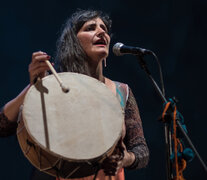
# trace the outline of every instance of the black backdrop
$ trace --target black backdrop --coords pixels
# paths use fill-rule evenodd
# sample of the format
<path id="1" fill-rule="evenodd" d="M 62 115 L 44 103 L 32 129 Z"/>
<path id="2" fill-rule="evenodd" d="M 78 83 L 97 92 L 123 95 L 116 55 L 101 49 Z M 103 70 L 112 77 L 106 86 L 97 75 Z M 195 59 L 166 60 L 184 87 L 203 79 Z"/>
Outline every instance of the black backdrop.
<path id="1" fill-rule="evenodd" d="M 207 123 L 206 114 L 206 55 L 205 57 L 207 23 L 206 22 L 207 1 L 203 0 L 184 0 L 180 1 L 176 0 L 147 0 L 143 1 L 135 0 L 93 0 L 83 1 L 79 0 L 73 1 L 60 0 L 30 1 L 23 0 L 15 1 L 14 0 L 1 2 L 0 11 L 0 75 L 1 79 L 0 96 L 0 107 L 17 95 L 29 82 L 28 69 L 32 52 L 39 50 L 45 51 L 54 57 L 56 40 L 58 36 L 60 28 L 68 16 L 78 8 L 85 9 L 91 8 L 95 9 L 99 9 L 109 13 L 113 21 L 113 34 L 112 45 L 119 41 L 128 45 L 144 47 L 155 52 L 159 58 L 163 69 L 164 79 L 167 97 L 176 96 L 179 100 L 178 109 L 184 115 L 186 124 L 191 138 L 206 163 L 207 158 L 206 148 L 206 127 Z M 144 179 L 148 180 L 155 179 L 166 179 L 165 172 L 164 137 L 163 125 L 157 120 L 162 110 L 162 104 L 154 89 L 145 74 L 140 68 L 135 57 L 128 55 L 121 57 L 116 57 L 110 53 L 105 71 L 105 75 L 111 79 L 127 83 L 132 88 L 138 103 L 143 123 L 144 130 L 150 151 L 150 162 L 146 169 L 126 172 L 126 179 Z M 13 179 L 20 179 L 24 180 L 29 179 L 33 167 L 23 155 L 19 147 L 16 136 L 6 138 L 0 138 L 0 179 L 12 180 Z M 207 175 L 204 171 L 197 158 L 190 162 L 184 172 L 185 178 L 189 180 L 199 179 L 200 180 L 207 179 Z M 158 75 L 157 64 L 153 58 L 148 57 L 147 60 L 148 65 L 155 79 L 158 80 Z"/>

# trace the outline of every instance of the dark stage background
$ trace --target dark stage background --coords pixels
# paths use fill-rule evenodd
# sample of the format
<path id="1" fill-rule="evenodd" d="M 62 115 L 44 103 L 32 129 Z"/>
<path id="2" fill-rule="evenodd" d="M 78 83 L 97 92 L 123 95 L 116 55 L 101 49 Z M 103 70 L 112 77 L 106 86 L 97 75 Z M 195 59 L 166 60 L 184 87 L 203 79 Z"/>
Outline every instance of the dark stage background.
<path id="1" fill-rule="evenodd" d="M 120 41 L 128 45 L 143 47 L 154 51 L 159 58 L 162 66 L 167 97 L 171 97 L 176 96 L 179 100 L 178 109 L 184 115 L 189 134 L 195 146 L 205 162 L 207 161 L 206 130 L 207 121 L 206 114 L 206 65 L 206 37 L 207 25 L 206 21 L 207 9 L 207 0 L 170 0 L 166 1 L 162 0 L 147 0 L 143 1 L 135 0 L 93 0 L 83 1 L 79 0 L 69 1 L 64 0 L 30 1 L 23 0 L 15 1 L 14 0 L 1 2 L 0 11 L 0 75 L 1 79 L 0 96 L 0 107 L 17 95 L 29 82 L 28 69 L 32 52 L 39 50 L 44 51 L 53 56 L 55 52 L 56 40 L 58 36 L 61 26 L 65 21 L 68 16 L 78 8 L 85 9 L 91 8 L 102 10 L 110 14 L 113 21 L 113 35 L 111 49 L 113 44 Z M 162 104 L 150 82 L 139 66 L 135 57 L 131 55 L 126 55 L 122 57 L 117 57 L 111 52 L 107 60 L 107 67 L 104 74 L 111 79 L 127 83 L 132 88 L 138 103 L 143 123 L 145 135 L 150 151 L 150 162 L 146 169 L 126 172 L 126 179 L 135 180 L 148 180 L 157 179 L 162 180 L 166 179 L 165 172 L 164 137 L 163 125 L 157 120 L 162 110 Z M 23 155 L 18 144 L 16 136 L 0 139 L 0 179 L 9 180 L 17 179 L 28 180 L 33 169 L 33 167 Z M 207 175 L 204 171 L 197 158 L 190 162 L 184 172 L 185 179 L 190 180 L 198 179 L 201 180 L 207 179 Z M 156 80 L 159 80 L 157 64 L 153 58 L 148 57 L 147 62 Z"/>

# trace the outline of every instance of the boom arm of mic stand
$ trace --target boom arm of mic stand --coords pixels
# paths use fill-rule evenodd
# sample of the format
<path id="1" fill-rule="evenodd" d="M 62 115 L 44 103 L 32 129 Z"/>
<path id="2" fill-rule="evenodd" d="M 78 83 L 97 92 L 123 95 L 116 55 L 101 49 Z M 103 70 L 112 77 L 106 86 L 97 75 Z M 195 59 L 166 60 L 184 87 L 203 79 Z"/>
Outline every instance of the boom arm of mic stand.
<path id="1" fill-rule="evenodd" d="M 171 180 L 173 177 L 170 160 L 170 156 L 172 152 L 171 139 L 171 133 L 169 129 L 169 124 L 165 123 L 164 122 L 165 138 L 166 151 L 167 161 L 167 176 L 168 180 Z M 151 81 L 156 90 L 158 94 L 162 100 L 163 103 L 167 103 L 168 102 L 165 97 L 161 91 L 159 87 L 151 75 L 151 74 L 143 58 L 143 55 L 136 55 L 136 56 L 141 67 L 146 73 Z M 196 149 L 191 140 L 183 128 L 178 119 L 176 122 L 178 126 L 178 127 L 188 142 L 190 146 L 193 150 L 195 154 L 199 160 L 205 171 L 207 172 L 207 167 Z"/>

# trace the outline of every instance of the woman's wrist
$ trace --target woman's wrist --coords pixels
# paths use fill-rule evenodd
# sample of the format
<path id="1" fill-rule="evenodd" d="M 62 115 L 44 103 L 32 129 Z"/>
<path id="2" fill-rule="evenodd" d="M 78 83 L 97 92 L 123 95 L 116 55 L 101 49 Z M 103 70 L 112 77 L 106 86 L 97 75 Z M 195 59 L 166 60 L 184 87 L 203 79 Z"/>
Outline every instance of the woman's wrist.
<path id="1" fill-rule="evenodd" d="M 135 156 L 133 152 L 126 152 L 124 155 L 123 163 L 123 167 L 127 167 L 131 166 L 134 162 L 135 160 Z"/>

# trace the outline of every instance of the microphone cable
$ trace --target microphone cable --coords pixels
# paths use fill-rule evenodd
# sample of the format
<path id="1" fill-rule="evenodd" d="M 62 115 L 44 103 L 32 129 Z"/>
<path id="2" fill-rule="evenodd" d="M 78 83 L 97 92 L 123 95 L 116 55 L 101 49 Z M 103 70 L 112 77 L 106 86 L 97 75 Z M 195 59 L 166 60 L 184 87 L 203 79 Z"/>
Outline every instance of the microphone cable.
<path id="1" fill-rule="evenodd" d="M 155 53 L 152 51 L 151 52 L 152 56 L 154 57 L 158 65 L 159 73 L 160 78 L 161 90 L 163 94 L 164 97 L 165 95 L 165 90 L 163 76 L 161 65 L 159 60 Z"/>

